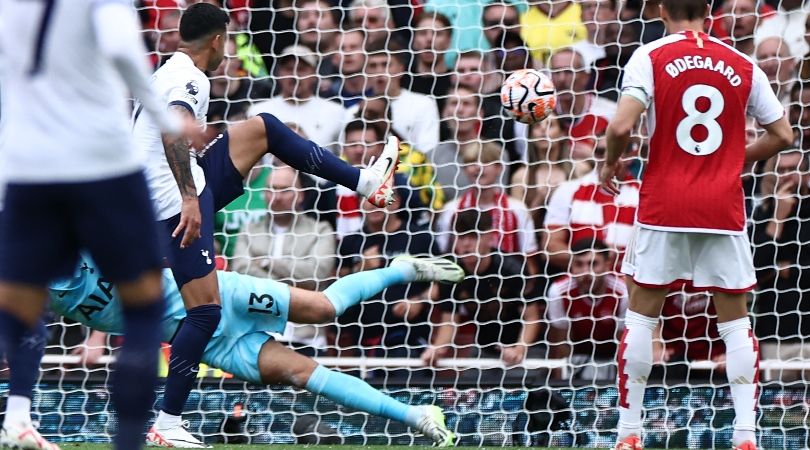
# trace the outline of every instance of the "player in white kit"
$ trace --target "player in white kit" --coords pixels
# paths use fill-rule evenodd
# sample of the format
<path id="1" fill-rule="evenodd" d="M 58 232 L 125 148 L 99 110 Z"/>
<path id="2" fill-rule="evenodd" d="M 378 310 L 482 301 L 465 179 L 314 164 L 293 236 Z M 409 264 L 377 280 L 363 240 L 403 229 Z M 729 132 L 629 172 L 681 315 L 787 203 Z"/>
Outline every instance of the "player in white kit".
<path id="1" fill-rule="evenodd" d="M 88 251 L 118 287 L 122 297 L 126 339 L 112 381 L 112 400 L 118 415 L 118 431 L 113 442 L 117 450 L 134 450 L 141 447 L 156 385 L 157 350 L 160 342 L 159 324 L 164 308 L 161 278 L 161 254 L 153 212 L 139 157 L 132 144 L 127 116 L 129 91 L 141 101 L 147 114 L 156 119 L 167 142 L 178 141 L 181 127 L 159 104 L 148 86 L 149 69 L 135 13 L 129 1 L 55 0 L 32 1 L 0 0 L 3 22 L 0 41 L 5 44 L 2 56 L 3 137 L 0 152 L 0 179 L 7 183 L 0 226 L 0 353 L 5 353 L 11 372 L 7 413 L 0 436 L 0 444 L 27 449 L 56 448 L 37 433 L 27 412 L 38 372 L 27 369 L 29 360 L 40 358 L 44 344 L 40 315 L 47 297 L 47 283 L 71 274 L 82 250 Z"/>
<path id="2" fill-rule="evenodd" d="M 350 166 L 322 147 L 301 138 L 272 115 L 264 114 L 230 126 L 227 131 L 202 148 L 190 151 L 186 141 L 169 145 L 160 139 L 155 121 L 140 114 L 137 106 L 132 117 L 136 143 L 147 151 L 147 176 L 161 229 L 169 242 L 166 255 L 187 309 L 187 314 L 172 344 L 172 354 L 161 410 L 148 436 L 151 444 L 196 447 L 203 445 L 182 427 L 181 413 L 196 377 L 195 369 L 221 318 L 220 296 L 214 267 L 214 213 L 243 193 L 243 180 L 252 167 L 268 152 L 295 168 L 328 179 L 358 192 L 378 206 L 384 206 L 392 201 L 393 192 L 391 184 L 398 159 L 398 141 L 391 140 L 376 163 L 365 170 Z M 177 52 L 153 75 L 152 84 L 168 109 L 192 126 L 204 126 L 208 107 L 210 84 L 204 72 L 216 69 L 223 59 L 229 18 L 222 9 L 207 3 L 198 3 L 189 7 L 182 16 L 179 27 L 181 42 Z"/>
<path id="3" fill-rule="evenodd" d="M 624 68 L 621 97 L 616 115 L 608 128 L 608 157 L 601 174 L 603 188 L 617 195 L 618 191 L 613 177 L 621 170 L 619 160 L 642 113 L 647 110 L 650 136 L 649 158 L 644 170 L 634 235 L 623 261 L 630 297 L 618 356 L 619 418 L 617 450 L 639 450 L 643 448 L 641 411 L 647 379 L 651 369 L 653 336 L 668 291 L 683 287 L 712 292 L 718 318 L 717 329 L 726 346 L 726 369 L 736 416 L 731 446 L 736 450 L 756 450 L 756 403 L 758 384 L 758 346 L 748 317 L 746 294 L 756 283 L 749 240 L 747 236 L 741 173 L 745 162 L 767 159 L 793 143 L 793 135 L 782 106 L 771 89 L 766 76 L 749 57 L 703 32 L 704 21 L 710 10 L 706 0 L 662 0 L 660 13 L 670 35 L 638 48 Z M 765 132 L 761 138 L 746 147 L 746 113 L 756 119 Z"/>

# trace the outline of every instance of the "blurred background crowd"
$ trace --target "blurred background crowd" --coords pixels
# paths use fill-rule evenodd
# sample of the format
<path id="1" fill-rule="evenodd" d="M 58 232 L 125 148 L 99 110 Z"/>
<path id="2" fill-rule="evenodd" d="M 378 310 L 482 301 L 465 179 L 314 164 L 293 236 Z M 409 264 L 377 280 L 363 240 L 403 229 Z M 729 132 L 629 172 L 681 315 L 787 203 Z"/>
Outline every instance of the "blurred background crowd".
<path id="1" fill-rule="evenodd" d="M 597 172 L 605 153 L 604 132 L 615 111 L 623 66 L 637 47 L 665 35 L 656 1 L 627 0 L 223 0 L 232 18 L 226 61 L 209 76 L 212 84 L 208 131 L 212 140 L 231 123 L 264 112 L 272 113 L 303 136 L 334 151 L 351 164 L 364 165 L 378 155 L 390 134 L 403 140 L 396 182 L 399 200 L 382 212 L 348 191 L 267 160 L 251 172 L 245 195 L 218 214 L 219 268 L 278 280 L 309 289 L 323 289 L 339 275 L 381 267 L 401 253 L 445 255 L 460 262 L 469 276 L 458 286 L 411 285 L 386 290 L 379 298 L 352 309 L 331 327 L 291 326 L 280 339 L 309 354 L 421 358 L 426 366 L 451 357 L 493 357 L 512 365 L 529 358 L 569 358 L 583 367 L 581 377 L 613 377 L 590 362 L 613 362 L 628 294 L 617 268 L 631 234 L 647 150 L 644 122 L 625 155 L 629 164 L 618 197 L 598 190 Z M 705 31 L 754 59 L 767 75 L 795 128 L 795 149 L 776 160 L 747 167 L 743 182 L 759 284 L 751 301 L 764 359 L 810 358 L 810 346 L 801 345 L 810 332 L 810 247 L 810 191 L 806 151 L 810 146 L 810 72 L 810 7 L 801 0 L 715 0 Z M 722 362 L 723 348 L 716 334 L 708 295 L 674 291 L 666 305 L 656 348 L 656 360 L 674 367 L 685 361 L 713 359 Z M 510 119 L 501 108 L 500 85 L 506 75 L 524 67 L 548 72 L 557 90 L 556 114 L 530 127 Z M 156 68 L 177 49 L 183 0 L 137 0 L 151 59 Z M 778 376 L 793 380 L 803 374 L 785 371 Z M 757 137 L 756 123 L 750 124 L 749 138 Z"/>

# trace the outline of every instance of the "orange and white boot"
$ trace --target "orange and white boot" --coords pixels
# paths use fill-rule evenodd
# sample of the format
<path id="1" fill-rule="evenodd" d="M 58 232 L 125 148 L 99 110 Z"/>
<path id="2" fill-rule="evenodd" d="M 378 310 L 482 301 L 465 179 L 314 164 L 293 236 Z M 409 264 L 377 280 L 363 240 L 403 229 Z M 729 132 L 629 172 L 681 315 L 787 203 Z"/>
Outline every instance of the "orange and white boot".
<path id="1" fill-rule="evenodd" d="M 60 450 L 60 447 L 50 442 L 41 435 L 31 422 L 15 423 L 9 423 L 10 421 L 6 420 L 0 432 L 0 447 L 8 447 L 13 449 L 26 450 Z"/>
<path id="2" fill-rule="evenodd" d="M 619 441 L 618 441 L 613 450 L 643 450 L 643 445 L 642 440 L 637 435 L 631 435 Z"/>
<path id="3" fill-rule="evenodd" d="M 748 440 L 750 441 L 745 441 L 743 442 L 739 445 L 735 445 L 731 448 L 734 450 L 758 450 L 758 448 L 755 442 Z"/>
<path id="4" fill-rule="evenodd" d="M 393 203 L 394 197 L 394 189 L 393 187 L 394 177 L 399 161 L 399 150 L 400 146 L 399 139 L 393 136 L 390 136 L 379 158 L 366 169 L 376 176 L 380 183 L 379 187 L 366 199 L 375 206 L 383 208 Z"/>

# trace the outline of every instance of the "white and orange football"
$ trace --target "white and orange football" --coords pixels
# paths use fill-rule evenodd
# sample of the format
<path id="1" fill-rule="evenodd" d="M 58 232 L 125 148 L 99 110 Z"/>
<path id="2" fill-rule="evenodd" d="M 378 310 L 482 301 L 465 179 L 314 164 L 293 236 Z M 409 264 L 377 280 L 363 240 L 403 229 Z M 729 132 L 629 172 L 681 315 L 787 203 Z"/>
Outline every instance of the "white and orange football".
<path id="1" fill-rule="evenodd" d="M 511 74 L 504 82 L 501 89 L 501 101 L 504 108 L 515 120 L 528 124 L 539 122 L 546 118 L 554 109 L 556 105 L 556 93 L 551 79 L 543 73 L 534 69 L 522 69 Z"/>

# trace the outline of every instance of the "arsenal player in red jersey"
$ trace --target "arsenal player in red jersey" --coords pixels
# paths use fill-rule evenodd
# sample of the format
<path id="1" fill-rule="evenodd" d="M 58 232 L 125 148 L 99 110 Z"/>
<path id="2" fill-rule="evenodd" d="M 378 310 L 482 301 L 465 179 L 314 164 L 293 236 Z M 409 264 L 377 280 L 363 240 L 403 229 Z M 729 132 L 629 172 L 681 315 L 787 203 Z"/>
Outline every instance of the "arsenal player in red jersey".
<path id="1" fill-rule="evenodd" d="M 628 275 L 630 301 L 618 356 L 620 407 L 618 450 L 641 450 L 641 411 L 644 392 L 652 363 L 652 338 L 667 291 L 676 284 L 690 283 L 700 290 L 712 291 L 718 318 L 718 331 L 728 350 L 726 367 L 736 416 L 732 441 L 735 450 L 756 450 L 755 422 L 758 370 L 757 344 L 752 334 L 745 297 L 756 282 L 749 243 L 745 233 L 745 216 L 741 174 L 744 162 L 769 158 L 793 143 L 793 134 L 783 108 L 769 86 L 768 79 L 750 58 L 702 31 L 709 8 L 705 0 L 661 0 L 661 16 L 670 35 L 638 48 L 624 69 L 622 93 L 617 112 L 608 129 L 608 157 L 600 175 L 603 188 L 611 192 L 618 191 L 614 178 L 620 168 L 620 157 L 641 114 L 647 110 L 650 136 L 649 160 L 643 177 L 634 235 L 627 248 L 621 271 Z M 761 138 L 746 147 L 746 114 L 750 114 L 766 132 Z"/>

